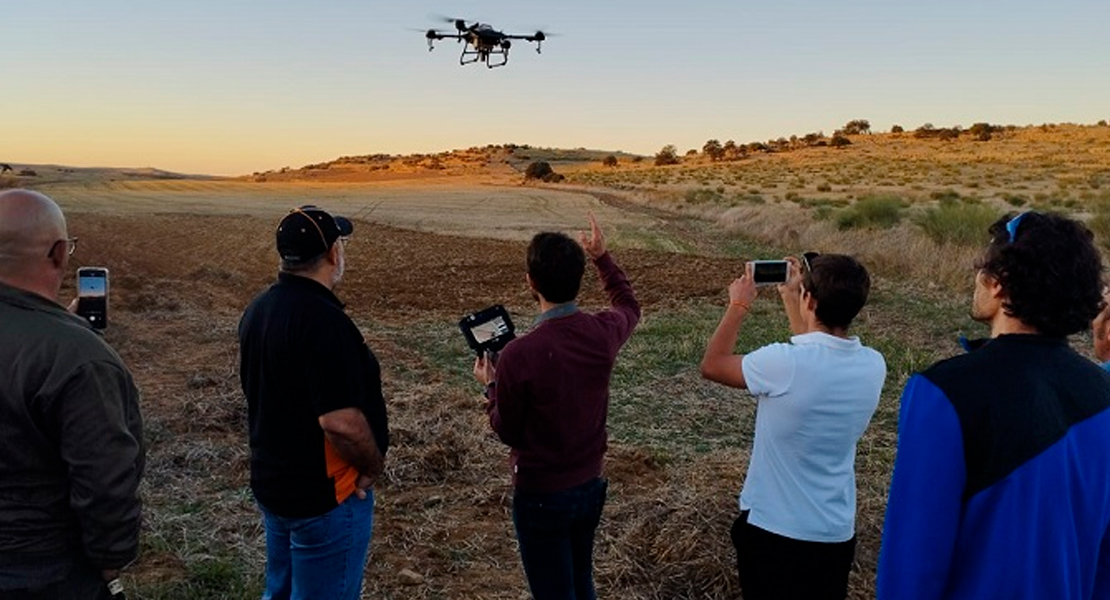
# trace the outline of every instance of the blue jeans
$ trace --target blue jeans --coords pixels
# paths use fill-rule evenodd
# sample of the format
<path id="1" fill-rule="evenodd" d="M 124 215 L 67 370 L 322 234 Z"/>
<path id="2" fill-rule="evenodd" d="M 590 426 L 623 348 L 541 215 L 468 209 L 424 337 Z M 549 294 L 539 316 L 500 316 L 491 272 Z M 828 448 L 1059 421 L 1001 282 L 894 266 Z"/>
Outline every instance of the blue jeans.
<path id="1" fill-rule="evenodd" d="M 599 523 L 606 496 L 607 481 L 599 477 L 577 487 L 555 493 L 539 493 L 515 492 L 513 502 L 513 519 L 521 557 L 531 593 L 536 600 L 594 600 L 596 596 L 592 573 L 592 556 L 595 532 Z"/>
<path id="2" fill-rule="evenodd" d="M 307 518 L 284 518 L 270 512 L 260 505 L 265 524 L 267 553 L 266 584 L 263 600 L 358 600 L 369 547 L 373 519 L 374 495 L 367 489 L 367 499 L 361 500 L 354 494 L 333 510 L 320 516 Z"/>

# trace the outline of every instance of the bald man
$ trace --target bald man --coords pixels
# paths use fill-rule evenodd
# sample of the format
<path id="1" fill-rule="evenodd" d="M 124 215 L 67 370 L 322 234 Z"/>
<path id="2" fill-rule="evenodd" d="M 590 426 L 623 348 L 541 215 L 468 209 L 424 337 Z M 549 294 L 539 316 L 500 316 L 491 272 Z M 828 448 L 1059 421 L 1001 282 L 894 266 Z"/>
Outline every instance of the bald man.
<path id="1" fill-rule="evenodd" d="M 137 556 L 141 508 L 137 488 L 145 464 L 138 390 L 121 359 L 83 319 L 67 311 L 57 299 L 73 247 L 61 209 L 46 195 L 26 190 L 0 192 L 0 389 L 0 597 L 6 600 L 85 599 L 111 598 L 108 584 Z"/>

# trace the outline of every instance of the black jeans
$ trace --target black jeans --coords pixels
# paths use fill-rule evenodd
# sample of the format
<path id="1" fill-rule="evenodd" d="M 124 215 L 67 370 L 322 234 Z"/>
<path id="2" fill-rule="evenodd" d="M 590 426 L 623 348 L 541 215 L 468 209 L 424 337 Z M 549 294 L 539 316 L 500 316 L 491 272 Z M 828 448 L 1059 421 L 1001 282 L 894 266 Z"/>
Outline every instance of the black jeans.
<path id="1" fill-rule="evenodd" d="M 594 600 L 596 596 L 592 573 L 592 555 L 595 531 L 599 523 L 606 496 L 607 481 L 599 477 L 584 484 L 564 491 L 538 494 L 516 491 L 513 502 L 513 519 L 523 565 L 531 593 L 536 600 Z"/>
<path id="2" fill-rule="evenodd" d="M 775 534 L 747 523 L 748 511 L 743 511 L 731 528 L 731 538 L 737 553 L 737 561 L 742 595 L 745 600 L 842 600 L 847 597 L 847 584 L 856 545 L 856 537 L 845 542 L 833 543 L 802 541 Z"/>
<path id="3" fill-rule="evenodd" d="M 101 572 L 84 560 L 78 559 L 66 577 L 59 581 L 29 588 L 10 590 L 0 589 L 0 599 L 7 600 L 111 600 L 111 595 L 108 590 L 106 582 L 102 579 Z"/>

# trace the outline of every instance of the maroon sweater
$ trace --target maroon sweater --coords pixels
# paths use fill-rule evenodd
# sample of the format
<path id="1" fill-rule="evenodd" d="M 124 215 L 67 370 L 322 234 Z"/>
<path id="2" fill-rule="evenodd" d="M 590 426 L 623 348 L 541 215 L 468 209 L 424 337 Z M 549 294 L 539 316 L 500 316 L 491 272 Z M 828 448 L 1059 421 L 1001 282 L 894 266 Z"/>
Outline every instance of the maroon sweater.
<path id="1" fill-rule="evenodd" d="M 510 461 L 514 485 L 518 490 L 532 492 L 553 492 L 572 488 L 600 475 L 607 442 L 606 422 L 609 402 L 609 382 L 617 353 L 630 336 L 640 317 L 640 308 L 625 274 L 607 253 L 594 261 L 612 308 L 592 315 L 576 310 L 564 316 L 544 319 L 527 334 L 510 342 L 499 355 L 496 370 L 496 384 L 490 391 L 489 417 L 491 425 L 502 441 L 511 447 Z"/>

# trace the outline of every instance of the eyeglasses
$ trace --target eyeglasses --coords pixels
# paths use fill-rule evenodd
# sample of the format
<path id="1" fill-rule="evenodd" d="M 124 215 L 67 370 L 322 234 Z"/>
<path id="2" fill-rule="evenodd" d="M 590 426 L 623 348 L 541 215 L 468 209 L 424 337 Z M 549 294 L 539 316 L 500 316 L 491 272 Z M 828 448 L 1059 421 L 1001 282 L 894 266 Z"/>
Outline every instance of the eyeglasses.
<path id="1" fill-rule="evenodd" d="M 66 255 L 73 255 L 77 246 L 78 238 L 75 236 L 64 239 L 59 239 L 53 243 L 47 253 L 47 257 L 50 257 L 59 243 L 66 243 Z"/>
<path id="2" fill-rule="evenodd" d="M 811 272 L 812 268 L 811 264 L 814 259 L 821 255 L 819 254 L 821 253 L 809 251 L 811 252 L 804 252 L 801 257 L 801 261 L 805 272 Z"/>
<path id="3" fill-rule="evenodd" d="M 1007 222 L 1005 227 L 1009 237 L 1009 243 L 1013 244 L 1015 241 L 1018 228 L 1022 220 L 1030 212 L 1026 211 L 1019 214 L 1014 217 Z"/>

